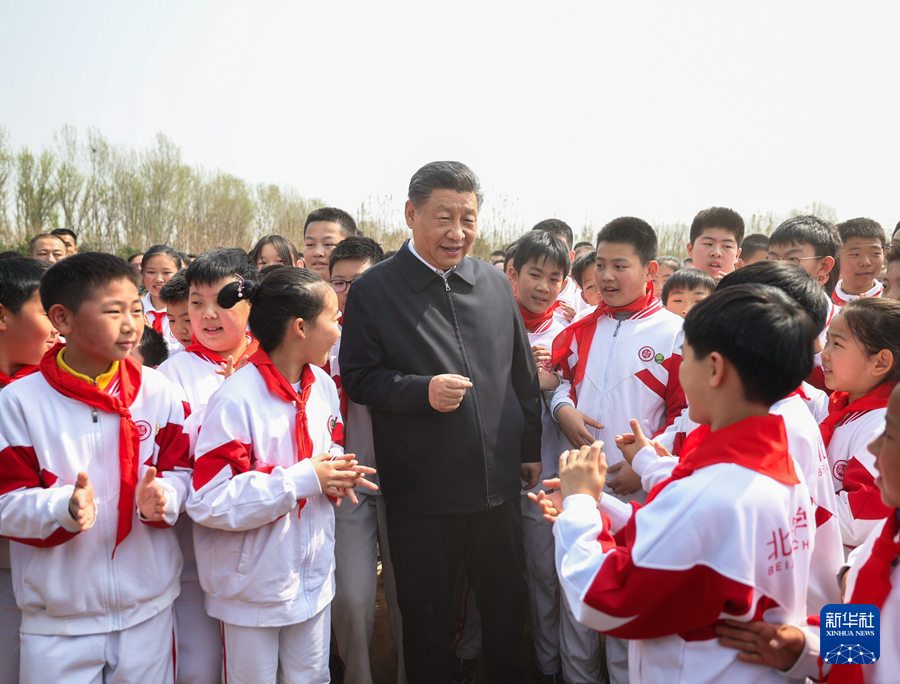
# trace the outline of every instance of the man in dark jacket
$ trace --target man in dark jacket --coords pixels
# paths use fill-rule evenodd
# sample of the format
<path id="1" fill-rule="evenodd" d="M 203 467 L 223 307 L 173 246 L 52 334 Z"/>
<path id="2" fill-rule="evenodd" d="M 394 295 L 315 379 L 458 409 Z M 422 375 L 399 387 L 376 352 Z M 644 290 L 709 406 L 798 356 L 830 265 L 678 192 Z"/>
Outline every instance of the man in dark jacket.
<path id="1" fill-rule="evenodd" d="M 369 269 L 355 281 L 347 299 L 340 355 L 342 383 L 351 401 L 371 406 L 375 452 L 387 514 L 387 525 L 402 617 L 406 671 L 411 684 L 448 682 L 452 645 L 451 592 L 460 564 L 464 560 L 482 620 L 485 682 L 524 682 L 521 653 L 526 593 L 520 498 L 523 480 L 530 489 L 540 476 L 541 398 L 532 351 L 507 278 L 489 263 L 466 257 L 475 239 L 481 194 L 478 177 L 460 162 L 434 162 L 420 169 L 412 178 L 404 215 L 414 235 L 394 257 Z"/>

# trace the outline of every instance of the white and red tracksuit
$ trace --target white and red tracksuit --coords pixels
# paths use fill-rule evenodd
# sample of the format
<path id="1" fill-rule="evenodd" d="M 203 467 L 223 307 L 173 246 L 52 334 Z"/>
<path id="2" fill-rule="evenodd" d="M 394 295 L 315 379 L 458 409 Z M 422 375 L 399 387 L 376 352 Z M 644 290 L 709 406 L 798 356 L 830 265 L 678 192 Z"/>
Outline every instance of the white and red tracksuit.
<path id="1" fill-rule="evenodd" d="M 170 358 L 184 350 L 183 346 L 177 339 L 172 332 L 166 313 L 166 308 L 156 309 L 152 304 L 149 292 L 141 299 L 143 305 L 144 311 L 152 327 L 164 337 L 169 353 Z"/>
<path id="2" fill-rule="evenodd" d="M 844 292 L 843 287 L 843 279 L 838 281 L 831 298 L 833 302 L 837 307 L 841 307 L 849 302 L 860 298 L 881 297 L 884 292 L 884 285 L 880 281 L 876 279 L 872 287 L 867 291 L 859 295 L 854 295 Z"/>
<path id="3" fill-rule="evenodd" d="M 317 681 L 323 674 L 327 682 L 329 621 L 327 611 L 333 596 L 334 538 L 334 507 L 322 493 L 313 464 L 307 457 L 325 453 L 342 454 L 343 431 L 338 396 L 333 382 L 321 368 L 306 366 L 299 384 L 293 389 L 295 401 L 288 401 L 269 386 L 274 376 L 290 388 L 261 350 L 210 399 L 197 445 L 193 480 L 186 511 L 196 522 L 195 543 L 200 581 L 206 594 L 206 612 L 224 622 L 224 666 L 227 682 L 259 681 L 249 675 L 259 657 L 286 662 L 285 650 L 306 662 L 304 680 Z"/>
<path id="4" fill-rule="evenodd" d="M 151 523 L 140 520 L 136 504 L 131 506 L 132 518 L 127 524 L 120 520 L 123 475 L 120 460 L 127 457 L 119 448 L 124 419 L 116 412 L 100 410 L 56 390 L 40 372 L 20 380 L 0 393 L 0 534 L 11 539 L 11 564 L 16 599 L 22 611 L 22 664 L 23 682 L 37 676 L 46 681 L 72 680 L 105 665 L 82 662 L 86 648 L 84 638 L 110 642 L 101 655 L 116 662 L 116 680 L 173 673 L 173 642 L 171 604 L 179 593 L 182 559 L 172 527 L 184 502 L 190 474 L 187 439 L 184 433 L 182 404 L 177 390 L 159 373 L 127 358 L 105 393 L 114 398 L 133 397 L 128 412 L 140 443 L 133 464 L 138 482 L 151 464 L 159 469 L 157 480 L 166 491 L 168 509 L 163 523 Z M 82 532 L 67 510 L 79 472 L 86 472 L 92 484 L 97 514 L 94 526 Z M 155 637 L 139 649 L 119 650 L 130 638 L 131 629 Z M 54 366 L 57 348 L 44 357 Z M 74 383 L 88 383 L 68 375 Z"/>
<path id="5" fill-rule="evenodd" d="M 682 459 L 672 478 L 653 490 L 646 506 L 639 507 L 614 538 L 608 518 L 600 512 L 593 497 L 581 494 L 568 497 L 554 527 L 557 568 L 562 586 L 580 621 L 606 634 L 629 639 L 630 682 L 727 682 L 736 684 L 785 681 L 779 673 L 737 660 L 733 650 L 720 646 L 713 628 L 721 619 L 766 620 L 796 623 L 805 618 L 812 522 L 809 492 L 796 473 L 788 451 L 783 419 L 778 416 L 750 417 L 712 433 Z"/>
<path id="6" fill-rule="evenodd" d="M 837 497 L 837 516 L 840 523 L 845 553 L 862 544 L 875 526 L 887 516 L 889 510 L 883 503 L 875 481 L 875 457 L 868 451 L 868 445 L 884 431 L 887 400 L 895 383 L 886 383 L 854 402 L 848 404 L 846 392 L 834 392 L 831 397 L 829 417 L 820 425 L 825 440 L 829 464 Z"/>

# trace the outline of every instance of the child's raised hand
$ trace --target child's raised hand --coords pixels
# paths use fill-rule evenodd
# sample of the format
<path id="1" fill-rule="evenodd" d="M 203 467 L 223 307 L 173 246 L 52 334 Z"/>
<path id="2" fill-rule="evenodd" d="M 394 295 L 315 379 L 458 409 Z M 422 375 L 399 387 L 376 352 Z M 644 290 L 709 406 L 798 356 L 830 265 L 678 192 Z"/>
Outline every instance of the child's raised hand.
<path id="1" fill-rule="evenodd" d="M 94 502 L 94 489 L 86 472 L 78 472 L 77 479 L 74 491 L 69 501 L 69 512 L 72 517 L 80 526 L 82 530 L 88 530 L 94 523 L 96 514 L 96 510 Z"/>
<path id="2" fill-rule="evenodd" d="M 157 469 L 151 465 L 138 485 L 136 492 L 136 498 L 141 515 L 147 520 L 153 522 L 159 522 L 163 520 L 167 509 L 167 500 L 164 488 L 156 480 Z"/>
<path id="3" fill-rule="evenodd" d="M 216 374 L 224 376 L 227 379 L 237 371 L 246 366 L 249 361 L 249 356 L 245 355 L 240 358 L 236 365 L 233 356 L 229 356 L 227 360 L 224 364 L 221 364 L 221 370 L 215 370 Z"/>
<path id="4" fill-rule="evenodd" d="M 340 499 L 349 496 L 354 503 L 359 503 L 352 491 L 355 487 L 362 486 L 377 491 L 377 485 L 365 479 L 364 474 L 375 474 L 375 469 L 359 465 L 352 454 L 346 454 L 336 457 L 331 454 L 321 454 L 311 458 L 323 493 Z"/>
<path id="5" fill-rule="evenodd" d="M 563 499 L 574 494 L 587 494 L 599 501 L 604 487 L 607 468 L 605 457 L 602 451 L 603 442 L 596 441 L 590 446 L 583 446 L 578 450 L 573 450 L 566 452 L 560 457 L 559 466 L 561 493 Z"/>
<path id="6" fill-rule="evenodd" d="M 540 369 L 549 370 L 551 365 L 552 355 L 550 351 L 543 345 L 535 345 L 531 347 L 536 365 Z"/>
<path id="7" fill-rule="evenodd" d="M 556 418 L 565 436 L 572 446 L 577 449 L 583 446 L 591 445 L 595 440 L 594 436 L 587 430 L 586 425 L 598 429 L 603 429 L 603 425 L 580 411 L 573 406 L 563 405 L 556 411 Z"/>
<path id="8" fill-rule="evenodd" d="M 626 462 L 630 465 L 638 451 L 644 447 L 650 445 L 651 441 L 644 435 L 637 420 L 633 419 L 629 422 L 633 432 L 616 436 L 615 442 Z"/>
<path id="9" fill-rule="evenodd" d="M 615 477 L 607 483 L 613 492 L 618 495 L 629 495 L 634 493 L 641 489 L 641 479 L 626 461 L 621 461 L 609 467 L 608 474 L 615 474 Z"/>
<path id="10" fill-rule="evenodd" d="M 554 524 L 557 517 L 563 510 L 563 498 L 560 491 L 556 491 L 546 492 L 542 490 L 536 494 L 529 492 L 527 495 L 529 499 L 540 507 L 545 519 Z"/>
<path id="11" fill-rule="evenodd" d="M 559 303 L 559 307 L 563 315 L 568 322 L 570 322 L 575 318 L 576 313 L 575 309 L 565 302 L 561 301 Z"/>

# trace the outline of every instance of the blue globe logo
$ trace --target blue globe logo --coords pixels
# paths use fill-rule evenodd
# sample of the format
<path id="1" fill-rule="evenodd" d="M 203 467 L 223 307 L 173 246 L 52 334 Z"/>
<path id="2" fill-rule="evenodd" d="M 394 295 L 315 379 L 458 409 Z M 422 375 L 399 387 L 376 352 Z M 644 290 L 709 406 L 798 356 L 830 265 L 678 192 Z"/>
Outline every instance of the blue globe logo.
<path id="1" fill-rule="evenodd" d="M 859 645 L 847 645 L 843 644 L 828 652 L 823 659 L 825 663 L 834 664 L 871 664 L 876 661 L 876 657 L 872 651 Z"/>

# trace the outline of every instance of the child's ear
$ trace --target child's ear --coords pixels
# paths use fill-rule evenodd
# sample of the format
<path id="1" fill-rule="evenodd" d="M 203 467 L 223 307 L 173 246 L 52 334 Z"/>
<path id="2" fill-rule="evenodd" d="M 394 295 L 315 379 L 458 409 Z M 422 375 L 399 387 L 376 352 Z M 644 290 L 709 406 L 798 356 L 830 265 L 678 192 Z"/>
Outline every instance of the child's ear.
<path id="1" fill-rule="evenodd" d="M 711 352 L 707 358 L 709 373 L 709 383 L 710 387 L 715 388 L 719 387 L 723 384 L 725 377 L 727 364 L 725 358 L 718 352 Z"/>
<path id="2" fill-rule="evenodd" d="M 652 260 L 647 263 L 648 275 L 647 282 L 655 278 L 658 273 L 659 266 L 657 261 Z"/>
<path id="3" fill-rule="evenodd" d="M 692 253 L 693 249 L 692 247 L 692 243 L 687 243 L 686 248 L 688 258 L 693 258 L 693 254 Z"/>
<path id="4" fill-rule="evenodd" d="M 11 310 L 1 304 L 0 305 L 0 331 L 5 332 L 9 329 L 9 318 L 12 314 Z"/>
<path id="5" fill-rule="evenodd" d="M 71 320 L 72 313 L 60 304 L 54 304 L 47 313 L 48 317 L 52 324 L 59 334 L 65 337 L 71 334 L 73 328 Z"/>
<path id="6" fill-rule="evenodd" d="M 887 375 L 891 370 L 894 364 L 894 358 L 892 352 L 887 349 L 883 349 L 870 357 L 870 361 L 872 364 L 872 375 L 877 376 Z"/>
<path id="7" fill-rule="evenodd" d="M 819 267 L 816 273 L 815 282 L 820 285 L 824 285 L 828 281 L 830 273 L 835 265 L 835 258 L 830 256 L 826 256 L 819 260 Z"/>
<path id="8" fill-rule="evenodd" d="M 300 318 L 295 318 L 289 329 L 289 330 L 295 334 L 301 339 L 306 339 L 305 327 L 305 323 L 304 319 Z"/>

